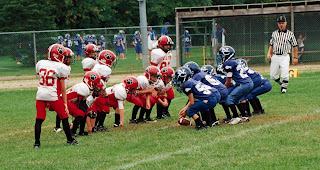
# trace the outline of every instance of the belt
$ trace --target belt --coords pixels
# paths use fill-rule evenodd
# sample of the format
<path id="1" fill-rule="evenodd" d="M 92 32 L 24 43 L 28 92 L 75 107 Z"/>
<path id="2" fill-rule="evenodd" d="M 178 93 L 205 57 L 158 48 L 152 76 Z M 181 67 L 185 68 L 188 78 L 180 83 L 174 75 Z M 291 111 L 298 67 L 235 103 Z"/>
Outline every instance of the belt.
<path id="1" fill-rule="evenodd" d="M 287 53 L 284 54 L 280 53 L 274 53 L 274 55 L 287 55 Z"/>

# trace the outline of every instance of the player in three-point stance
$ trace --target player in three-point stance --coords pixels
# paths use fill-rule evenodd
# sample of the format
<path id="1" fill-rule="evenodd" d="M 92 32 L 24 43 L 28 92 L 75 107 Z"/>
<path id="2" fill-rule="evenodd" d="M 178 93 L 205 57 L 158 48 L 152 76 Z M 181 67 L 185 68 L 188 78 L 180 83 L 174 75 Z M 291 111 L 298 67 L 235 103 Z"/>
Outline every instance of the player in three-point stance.
<path id="1" fill-rule="evenodd" d="M 220 95 L 217 89 L 214 88 L 204 84 L 199 81 L 198 81 L 191 79 L 192 74 L 190 69 L 186 67 L 181 67 L 176 70 L 175 75 L 173 79 L 173 85 L 178 88 L 177 89 L 180 93 L 183 92 L 187 95 L 189 100 L 187 104 L 179 113 L 182 117 L 188 116 L 193 118 L 196 124 L 195 130 L 199 130 L 206 129 L 206 127 L 203 123 L 201 119 L 197 114 L 197 112 L 207 112 L 209 109 L 214 108 L 219 101 L 220 99 Z"/>
<path id="2" fill-rule="evenodd" d="M 67 105 L 67 97 L 66 93 L 65 80 L 70 73 L 70 69 L 63 63 L 66 52 L 65 48 L 61 45 L 57 44 L 53 44 L 48 48 L 47 53 L 48 60 L 43 60 L 39 61 L 36 65 L 36 73 L 39 75 L 40 79 L 38 86 L 38 89 L 36 97 L 36 107 L 37 113 L 35 127 L 35 140 L 34 147 L 36 148 L 40 147 L 40 142 L 41 126 L 46 117 L 46 111 L 47 103 L 59 115 L 63 125 L 63 129 L 66 135 L 68 144 L 78 144 L 78 142 L 72 137 L 68 121 L 68 115 L 69 111 Z M 62 98 L 60 98 L 59 90 L 61 92 Z"/>

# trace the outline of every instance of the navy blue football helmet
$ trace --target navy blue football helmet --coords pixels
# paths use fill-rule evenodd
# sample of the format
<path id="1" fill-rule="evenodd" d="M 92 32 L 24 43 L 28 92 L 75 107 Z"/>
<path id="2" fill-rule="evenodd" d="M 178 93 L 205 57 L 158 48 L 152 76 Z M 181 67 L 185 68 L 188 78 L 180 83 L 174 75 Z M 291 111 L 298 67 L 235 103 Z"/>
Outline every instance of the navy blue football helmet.
<path id="1" fill-rule="evenodd" d="M 243 59 L 238 59 L 235 61 L 243 67 L 243 68 L 247 69 L 248 67 L 247 62 Z"/>
<path id="2" fill-rule="evenodd" d="M 235 57 L 235 50 L 230 46 L 224 46 L 219 49 L 219 54 L 218 54 L 221 59 L 222 63 L 223 63 L 231 59 L 234 59 Z"/>
<path id="3" fill-rule="evenodd" d="M 80 34 L 76 34 L 76 38 L 80 38 Z"/>
<path id="4" fill-rule="evenodd" d="M 172 81 L 173 82 L 173 86 L 175 86 L 176 87 L 178 92 L 182 93 L 182 87 L 184 82 L 188 80 L 192 77 L 192 74 L 190 69 L 186 67 L 182 67 L 178 68 L 175 72 L 175 74 Z"/>
<path id="5" fill-rule="evenodd" d="M 209 65 L 205 65 L 201 67 L 201 71 L 202 71 L 210 75 L 216 75 L 216 72 L 213 66 Z"/>
<path id="6" fill-rule="evenodd" d="M 218 64 L 216 68 L 216 72 L 217 74 L 226 75 L 226 73 L 223 68 L 223 64 L 221 63 L 219 64 Z"/>
<path id="7" fill-rule="evenodd" d="M 200 72 L 201 71 L 200 68 L 197 63 L 193 62 L 194 61 L 190 61 L 186 63 L 182 66 L 185 67 L 186 67 L 190 69 L 192 74 L 191 76 L 194 77 L 192 76 Z"/>

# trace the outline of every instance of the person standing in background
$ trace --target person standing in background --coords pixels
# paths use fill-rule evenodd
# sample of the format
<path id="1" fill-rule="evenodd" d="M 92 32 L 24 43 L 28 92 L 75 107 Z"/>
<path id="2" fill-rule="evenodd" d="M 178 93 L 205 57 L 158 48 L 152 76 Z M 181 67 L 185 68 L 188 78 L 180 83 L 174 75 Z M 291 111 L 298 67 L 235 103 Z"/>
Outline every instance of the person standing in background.
<path id="1" fill-rule="evenodd" d="M 148 43 L 149 57 L 151 56 L 151 52 L 154 47 L 154 45 L 156 42 L 157 38 L 157 34 L 155 30 L 154 31 L 150 25 L 148 28 L 147 36 L 148 34 Z"/>
<path id="2" fill-rule="evenodd" d="M 297 40 L 299 49 L 298 50 L 301 54 L 297 57 L 300 59 L 300 63 L 302 63 L 302 57 L 304 50 L 305 52 L 304 40 L 306 40 L 306 37 L 304 37 L 304 39 L 302 34 L 299 34 L 297 38 L 299 38 Z"/>
<path id="3" fill-rule="evenodd" d="M 166 35 L 167 37 L 168 33 L 168 28 L 170 25 L 170 23 L 168 22 L 166 22 L 165 25 L 161 30 L 161 36 Z"/>
<path id="4" fill-rule="evenodd" d="M 278 29 L 273 32 L 271 37 L 270 44 L 267 56 L 267 61 L 271 61 L 270 70 L 270 75 L 271 79 L 275 80 L 281 87 L 281 93 L 284 94 L 287 92 L 288 83 L 289 81 L 289 68 L 290 58 L 289 54 L 291 51 L 292 46 L 293 48 L 293 57 L 292 62 L 295 66 L 298 62 L 298 55 L 297 57 L 298 51 L 297 42 L 295 37 L 292 31 L 286 29 L 287 24 L 286 19 L 284 15 L 280 15 L 277 19 Z M 279 78 L 279 72 L 281 69 L 281 75 Z M 273 55 L 271 54 L 273 51 Z"/>

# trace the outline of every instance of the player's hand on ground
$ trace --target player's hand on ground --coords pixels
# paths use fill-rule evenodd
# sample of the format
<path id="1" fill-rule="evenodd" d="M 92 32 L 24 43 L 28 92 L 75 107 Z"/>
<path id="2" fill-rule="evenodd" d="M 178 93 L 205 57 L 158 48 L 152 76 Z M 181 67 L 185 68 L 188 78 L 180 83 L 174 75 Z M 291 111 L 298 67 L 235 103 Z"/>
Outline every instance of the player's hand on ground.
<path id="1" fill-rule="evenodd" d="M 119 125 L 119 127 L 123 127 L 124 124 L 125 123 L 121 121 Z"/>

